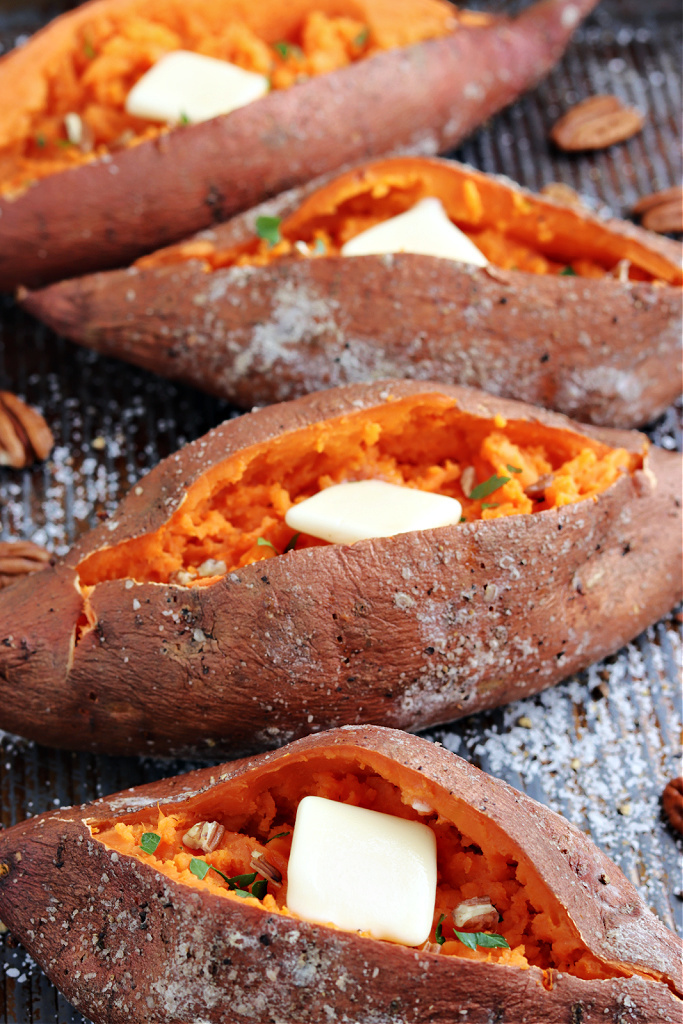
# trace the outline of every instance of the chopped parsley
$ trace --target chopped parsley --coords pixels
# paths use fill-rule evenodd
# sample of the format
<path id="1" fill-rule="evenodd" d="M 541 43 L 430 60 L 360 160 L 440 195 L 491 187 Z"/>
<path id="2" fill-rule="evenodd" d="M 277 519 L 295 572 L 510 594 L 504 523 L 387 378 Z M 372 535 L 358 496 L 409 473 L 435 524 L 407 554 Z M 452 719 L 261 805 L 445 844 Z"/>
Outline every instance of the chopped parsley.
<path id="1" fill-rule="evenodd" d="M 367 26 L 360 31 L 353 41 L 354 46 L 360 48 L 366 45 L 369 35 L 369 30 Z"/>
<path id="2" fill-rule="evenodd" d="M 304 54 L 300 47 L 294 44 L 291 44 L 286 41 L 278 41 L 273 46 L 273 48 L 283 60 L 289 60 L 290 58 L 298 60 L 304 60 Z"/>
<path id="3" fill-rule="evenodd" d="M 506 467 L 508 471 L 515 474 L 519 474 L 523 472 L 522 468 L 507 464 Z"/>
<path id="4" fill-rule="evenodd" d="M 494 474 L 485 481 L 473 488 L 469 496 L 471 500 L 480 500 L 488 497 L 511 479 L 510 477 L 498 476 Z"/>
<path id="5" fill-rule="evenodd" d="M 185 112 L 181 112 L 179 120 L 179 125 L 188 125 L 192 123 L 190 118 Z"/>
<path id="6" fill-rule="evenodd" d="M 274 551 L 279 555 L 280 553 L 277 548 L 273 545 L 271 541 L 266 538 L 259 536 L 257 539 L 257 546 L 265 546 L 270 548 Z"/>
<path id="7" fill-rule="evenodd" d="M 467 522 L 466 517 L 463 515 L 461 515 L 459 522 L 462 523 Z"/>
<path id="8" fill-rule="evenodd" d="M 40 148 L 44 148 L 46 145 L 46 139 L 43 133 L 39 133 L 36 137 L 35 142 L 36 140 L 36 145 Z"/>
<path id="9" fill-rule="evenodd" d="M 492 508 L 498 508 L 500 505 L 500 503 L 482 503 L 481 508 L 483 509 L 481 510 Z"/>
<path id="10" fill-rule="evenodd" d="M 267 879 L 256 881 L 257 876 L 256 872 L 229 877 L 217 868 L 200 858 L 192 858 L 189 866 L 190 872 L 202 881 L 211 869 L 227 883 L 229 889 L 242 897 L 253 896 L 258 899 L 263 899 L 267 891 Z M 251 885 L 251 892 L 248 890 Z"/>
<path id="11" fill-rule="evenodd" d="M 256 221 L 256 231 L 258 236 L 262 239 L 269 242 L 272 247 L 281 241 L 280 228 L 281 218 L 269 216 L 259 216 Z"/>
<path id="12" fill-rule="evenodd" d="M 281 832 L 263 841 L 263 846 L 270 842 L 278 838 L 286 837 L 290 835 L 290 831 L 284 831 L 286 832 Z"/>
<path id="13" fill-rule="evenodd" d="M 464 945 L 473 950 L 478 946 L 485 948 L 510 948 L 509 944 L 503 936 L 493 933 L 468 933 L 455 930 L 455 935 Z"/>
<path id="14" fill-rule="evenodd" d="M 325 242 L 319 238 L 315 240 L 314 250 L 316 253 L 323 254 L 327 252 Z"/>
<path id="15" fill-rule="evenodd" d="M 576 272 L 575 272 L 571 266 L 567 266 L 559 272 L 561 276 L 577 276 Z"/>
<path id="16" fill-rule="evenodd" d="M 147 833 L 143 833 L 140 842 L 140 847 L 145 853 L 154 854 L 161 841 L 161 835 L 151 832 Z"/>
<path id="17" fill-rule="evenodd" d="M 442 914 L 439 919 L 436 929 L 435 937 L 436 941 L 439 945 L 443 945 L 446 940 L 442 933 L 442 924 L 445 918 L 445 914 Z"/>
<path id="18" fill-rule="evenodd" d="M 297 531 L 292 537 L 286 546 L 283 553 L 285 554 L 292 550 L 294 550 L 297 542 L 301 534 Z"/>
<path id="19" fill-rule="evenodd" d="M 83 45 L 83 51 L 86 58 L 90 60 L 94 59 L 97 55 L 95 50 L 92 44 L 89 40 L 86 40 Z"/>

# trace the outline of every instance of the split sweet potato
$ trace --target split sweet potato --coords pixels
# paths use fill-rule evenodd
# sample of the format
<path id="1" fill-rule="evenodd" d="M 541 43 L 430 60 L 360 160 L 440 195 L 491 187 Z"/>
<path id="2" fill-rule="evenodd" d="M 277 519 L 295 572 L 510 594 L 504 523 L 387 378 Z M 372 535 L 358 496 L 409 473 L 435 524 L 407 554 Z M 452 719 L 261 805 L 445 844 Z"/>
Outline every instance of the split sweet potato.
<path id="1" fill-rule="evenodd" d="M 57 746 L 124 753 L 235 753 L 281 744 L 299 735 L 342 724 L 372 722 L 416 729 L 535 693 L 615 650 L 670 609 L 681 592 L 680 461 L 678 454 L 655 449 L 640 434 L 581 427 L 566 418 L 466 389 L 406 381 L 333 389 L 229 421 L 163 462 L 132 490 L 110 520 L 92 531 L 57 565 L 0 593 L 0 727 Z M 339 546 L 292 533 L 283 520 L 291 504 L 339 481 L 374 478 L 453 496 L 462 502 L 464 520 L 457 525 Z"/>
<path id="2" fill-rule="evenodd" d="M 394 375 L 463 384 L 559 410 L 582 421 L 630 427 L 652 420 L 678 396 L 681 367 L 681 246 L 618 220 L 604 222 L 584 208 L 572 208 L 456 163 L 410 157 L 365 164 L 321 186 L 315 182 L 178 245 L 147 256 L 131 269 L 87 276 L 24 295 L 25 308 L 77 342 L 227 398 L 244 407 L 286 400 L 319 388 Z M 491 264 L 484 268 L 423 255 L 342 257 L 339 248 L 358 233 L 404 211 L 426 196 L 438 196 L 452 221 L 471 238 Z M 277 242 L 257 237 L 255 226 L 267 215 Z"/>
<path id="3" fill-rule="evenodd" d="M 67 998 L 97 1024 L 150 1020 L 157 1024 L 271 1022 L 353 1021 L 362 1024 L 390 1021 L 437 1024 L 539 1021 L 549 1024 L 608 1022 L 661 1024 L 681 1019 L 680 942 L 647 908 L 629 881 L 581 832 L 558 815 L 437 746 L 415 737 L 376 727 L 357 727 L 304 739 L 278 752 L 139 787 L 86 806 L 47 813 L 0 833 L 0 916 Z M 287 868 L 292 829 L 299 800 L 312 794 L 421 822 L 434 830 L 437 850 L 438 882 L 431 938 L 418 949 L 298 919 L 287 907 Z M 508 948 L 469 948 L 454 931 L 453 912 L 462 902 L 486 896 L 500 919 L 494 929 Z M 187 844 L 187 831 L 200 821 L 209 822 L 217 840 L 206 854 Z M 227 885 L 225 875 L 250 886 L 256 871 L 260 876 L 252 892 Z"/>
<path id="4" fill-rule="evenodd" d="M 128 264 L 139 255 L 182 238 L 274 194 L 350 162 L 406 148 L 433 154 L 453 146 L 486 118 L 534 85 L 560 57 L 578 21 L 594 7 L 598 0 L 541 0 L 514 20 L 461 11 L 442 0 L 298 0 L 285 4 L 231 0 L 93 0 L 49 25 L 24 47 L 0 60 L 0 92 L 11 97 L 0 122 L 0 289 L 34 285 L 96 269 Z M 166 132 L 122 112 L 128 90 L 161 54 L 180 48 L 198 50 L 271 75 L 273 90 L 264 98 L 211 121 Z M 79 117 L 79 145 L 71 144 L 64 119 L 67 114 Z"/>

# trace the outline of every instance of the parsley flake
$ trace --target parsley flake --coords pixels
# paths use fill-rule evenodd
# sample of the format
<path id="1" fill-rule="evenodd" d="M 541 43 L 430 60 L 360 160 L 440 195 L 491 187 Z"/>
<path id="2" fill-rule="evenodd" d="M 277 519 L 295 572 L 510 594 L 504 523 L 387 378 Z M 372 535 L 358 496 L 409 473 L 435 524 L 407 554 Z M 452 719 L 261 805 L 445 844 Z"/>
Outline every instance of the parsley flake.
<path id="1" fill-rule="evenodd" d="M 481 508 L 483 509 L 481 510 L 492 508 L 498 508 L 500 505 L 500 503 L 482 503 Z"/>
<path id="2" fill-rule="evenodd" d="M 567 266 L 559 272 L 560 276 L 577 276 L 576 272 L 575 272 L 571 266 Z"/>
<path id="3" fill-rule="evenodd" d="M 368 39 L 369 35 L 369 30 L 366 25 L 358 34 L 353 41 L 354 46 L 359 48 L 363 47 L 366 43 Z"/>
<path id="4" fill-rule="evenodd" d="M 264 898 L 267 893 L 267 879 L 261 879 L 253 883 L 251 889 L 251 895 L 260 900 Z"/>
<path id="5" fill-rule="evenodd" d="M 290 58 L 298 60 L 304 60 L 304 54 L 300 47 L 294 44 L 291 44 L 286 41 L 278 41 L 273 46 L 273 48 L 283 60 L 289 60 Z"/>
<path id="6" fill-rule="evenodd" d="M 516 474 L 520 474 L 523 472 L 522 468 L 507 464 L 506 467 L 509 472 Z"/>
<path id="7" fill-rule="evenodd" d="M 470 493 L 469 497 L 473 500 L 480 500 L 488 497 L 511 479 L 510 477 L 498 476 L 493 474 L 490 478 L 474 487 Z"/>
<path id="8" fill-rule="evenodd" d="M 36 140 L 36 145 L 40 148 L 44 148 L 46 145 L 46 140 L 45 136 L 40 132 L 36 137 L 35 142 Z"/>
<path id="9" fill-rule="evenodd" d="M 272 247 L 281 241 L 280 228 L 281 218 L 269 216 L 259 216 L 256 221 L 256 231 L 258 236 L 262 239 L 269 242 Z"/>
<path id="10" fill-rule="evenodd" d="M 475 950 L 477 946 L 484 948 L 510 948 L 509 944 L 503 936 L 495 933 L 469 933 L 461 932 L 456 930 L 455 934 L 460 941 L 470 949 Z"/>
<path id="11" fill-rule="evenodd" d="M 270 842 L 278 838 L 286 837 L 290 835 L 290 831 L 284 831 L 286 832 L 281 832 L 263 841 L 263 845 L 267 845 Z"/>
<path id="12" fill-rule="evenodd" d="M 279 555 L 280 553 L 276 547 L 272 543 L 272 542 L 265 538 L 261 536 L 257 538 L 257 546 L 264 546 L 269 547 Z"/>
<path id="13" fill-rule="evenodd" d="M 467 522 L 466 517 L 463 515 L 461 515 L 459 522 L 462 523 Z"/>
<path id="14" fill-rule="evenodd" d="M 192 858 L 189 865 L 190 872 L 203 881 L 211 866 L 206 862 L 198 858 Z"/>
<path id="15" fill-rule="evenodd" d="M 315 242 L 314 249 L 315 253 L 324 254 L 327 252 L 325 243 L 322 239 L 318 238 Z"/>
<path id="16" fill-rule="evenodd" d="M 292 537 L 286 546 L 283 553 L 287 553 L 295 549 L 298 540 L 301 534 L 297 531 Z"/>
<path id="17" fill-rule="evenodd" d="M 188 125 L 192 123 L 190 118 L 185 112 L 181 112 L 179 120 L 179 125 Z"/>
<path id="18" fill-rule="evenodd" d="M 161 841 L 161 835 L 152 832 L 142 833 L 140 844 L 140 848 L 145 852 L 150 854 L 154 854 Z"/>
<path id="19" fill-rule="evenodd" d="M 436 929 L 435 937 L 436 941 L 439 945 L 443 945 L 446 940 L 442 933 L 442 923 L 445 919 L 445 915 L 443 913 L 439 919 Z"/>
<path id="20" fill-rule="evenodd" d="M 93 46 L 90 41 L 86 40 L 83 45 L 83 51 L 86 58 L 90 60 L 94 59 L 97 55 L 95 50 Z"/>

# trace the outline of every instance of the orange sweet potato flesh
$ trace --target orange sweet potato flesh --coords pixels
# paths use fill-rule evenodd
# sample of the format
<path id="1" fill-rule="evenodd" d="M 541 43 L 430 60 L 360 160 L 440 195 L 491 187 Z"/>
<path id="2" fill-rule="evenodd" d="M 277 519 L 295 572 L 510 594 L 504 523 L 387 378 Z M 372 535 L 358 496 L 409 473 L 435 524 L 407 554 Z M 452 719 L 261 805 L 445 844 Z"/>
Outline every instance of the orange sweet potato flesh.
<path id="1" fill-rule="evenodd" d="M 13 194 L 43 177 L 92 161 L 97 156 L 159 136 L 168 128 L 128 115 L 124 101 L 134 84 L 164 55 L 181 48 L 226 61 L 270 78 L 272 89 L 289 88 L 301 79 L 327 73 L 385 50 L 439 37 L 456 30 L 461 19 L 466 24 L 486 24 L 491 18 L 466 11 L 462 15 L 441 0 L 400 0 L 399 5 L 383 0 L 301 0 L 286 5 L 242 0 L 212 0 L 190 3 L 185 0 L 99 0 L 60 22 L 41 38 L 31 57 L 32 75 L 25 75 L 26 59 L 15 60 L 2 82 L 15 90 L 15 102 L 6 106 L 0 124 L 0 194 Z M 69 141 L 64 119 L 70 112 L 80 115 L 86 142 L 79 145 Z"/>
<path id="2" fill-rule="evenodd" d="M 626 230 L 626 223 L 600 221 L 584 210 L 563 206 L 516 188 L 510 183 L 453 162 L 410 158 L 398 158 L 369 164 L 348 172 L 307 197 L 298 209 L 283 218 L 279 226 L 281 241 L 274 245 L 266 239 L 253 238 L 238 245 L 221 247 L 220 237 L 192 240 L 142 258 L 137 265 L 144 268 L 168 265 L 191 259 L 201 259 L 210 271 L 229 266 L 266 266 L 281 258 L 316 259 L 339 256 L 341 248 L 350 239 L 381 222 L 405 212 L 426 197 L 439 197 L 450 220 L 469 237 L 494 267 L 538 274 L 567 274 L 597 279 L 616 272 L 624 260 L 623 279 L 652 281 L 680 287 L 683 281 L 679 247 L 640 231 Z M 295 243 L 305 243 L 308 253 Z"/>
<path id="3" fill-rule="evenodd" d="M 462 502 L 464 522 L 534 513 L 593 498 L 614 484 L 621 474 L 633 472 L 642 465 L 642 458 L 621 448 L 614 449 L 582 436 L 543 427 L 539 424 L 477 417 L 432 394 L 390 403 L 369 412 L 360 412 L 286 434 L 275 445 L 269 442 L 244 449 L 236 456 L 218 464 L 190 487 L 180 508 L 159 530 L 93 553 L 77 566 L 81 584 L 87 587 L 112 579 L 209 585 L 219 576 L 254 562 L 271 559 L 294 541 L 298 549 L 325 544 L 303 533 L 296 537 L 283 521 L 288 508 L 330 485 L 371 478 L 450 496 Z M 546 490 L 532 498 L 524 490 L 550 477 Z M 476 482 L 489 493 L 470 496 Z"/>
<path id="4" fill-rule="evenodd" d="M 339 0 L 249 3 L 244 0 L 194 0 L 190 3 L 132 0 L 93 0 L 49 25 L 28 44 L 0 61 L 0 90 L 15 97 L 0 124 L 0 176 L 6 193 L 0 200 L 0 288 L 30 286 L 93 269 L 125 265 L 143 253 L 171 243 L 292 186 L 356 161 L 407 147 L 434 154 L 456 144 L 481 121 L 537 82 L 559 57 L 577 23 L 598 0 L 541 0 L 515 20 L 458 12 L 443 0 Z M 127 88 L 158 55 L 181 46 L 218 51 L 246 66 L 272 67 L 274 89 L 265 97 L 220 118 L 168 132 L 121 114 Z M 64 137 L 66 113 L 78 114 L 84 127 L 84 154 Z M 272 45 L 285 40 L 301 48 L 303 58 L 290 49 L 285 59 Z M 290 87 L 292 62 L 297 65 L 297 81 Z"/>
<path id="5" fill-rule="evenodd" d="M 519 1024 L 524 1018 L 549 1024 L 623 1022 L 625 1005 L 631 1021 L 642 1024 L 677 1020 L 680 1015 L 680 941 L 656 919 L 618 868 L 569 822 L 434 744 L 390 729 L 359 727 L 308 737 L 277 752 L 136 788 L 90 805 L 50 812 L 0 834 L 0 911 L 3 920 L 65 993 L 96 1024 L 122 1024 L 134 1018 L 142 1001 L 146 1014 L 161 1024 L 180 1024 L 199 1019 L 210 1024 L 232 1024 L 247 1019 L 306 1024 L 336 1017 L 364 1024 L 393 1019 L 416 1024 L 450 1024 L 465 1014 L 473 1024 Z M 295 918 L 286 908 L 287 858 L 297 803 L 311 793 L 428 823 L 437 837 L 438 885 L 434 924 L 442 916 L 444 943 L 417 950 Z M 200 820 L 219 821 L 227 830 L 215 852 L 196 856 L 232 873 L 249 872 L 253 850 L 263 854 L 282 872 L 284 884 L 255 899 L 230 893 L 214 870 L 201 881 L 187 869 L 193 853 L 182 843 L 182 830 Z M 488 894 L 500 912 L 499 930 L 513 948 L 469 951 L 454 935 L 449 911 L 459 900 Z M 162 838 L 154 854 L 144 853 L 138 845 L 144 829 Z M 54 913 L 41 915 L 46 890 L 54 897 Z"/>

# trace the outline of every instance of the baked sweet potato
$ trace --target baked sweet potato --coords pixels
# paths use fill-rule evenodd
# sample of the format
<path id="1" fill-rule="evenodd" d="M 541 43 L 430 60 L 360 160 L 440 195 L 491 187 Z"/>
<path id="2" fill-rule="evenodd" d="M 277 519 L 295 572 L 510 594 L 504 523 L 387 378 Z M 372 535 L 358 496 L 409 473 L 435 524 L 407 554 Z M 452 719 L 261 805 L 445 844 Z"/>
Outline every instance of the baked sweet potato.
<path id="1" fill-rule="evenodd" d="M 176 246 L 143 258 L 134 268 L 63 282 L 23 297 L 27 309 L 79 343 L 228 398 L 244 407 L 289 399 L 314 389 L 393 375 L 463 384 L 553 408 L 587 422 L 631 427 L 651 420 L 678 396 L 681 364 L 681 246 L 621 221 L 602 221 L 585 209 L 570 207 L 454 162 L 414 158 L 395 158 L 361 166 L 324 185 L 315 182 Z M 467 234 L 490 262 L 486 268 L 417 254 L 341 257 L 340 246 L 367 228 L 407 210 L 427 195 L 439 197 L 452 221 Z M 267 215 L 276 231 L 277 244 L 257 236 L 255 226 Z"/>
<path id="2" fill-rule="evenodd" d="M 111 519 L 86 535 L 64 560 L 0 594 L 0 727 L 57 746 L 125 753 L 208 753 L 249 751 L 334 725 L 369 722 L 417 729 L 535 693 L 616 649 L 670 609 L 681 591 L 680 456 L 652 448 L 640 434 L 581 427 L 563 417 L 466 389 L 412 382 L 392 382 L 330 390 L 229 421 L 160 464 L 132 490 Z M 283 517 L 293 503 L 337 481 L 377 478 L 459 498 L 465 519 L 458 525 L 339 546 L 300 535 L 295 543 Z"/>
<path id="3" fill-rule="evenodd" d="M 514 20 L 460 11 L 444 0 L 297 0 L 284 4 L 238 0 L 93 0 L 54 22 L 0 62 L 0 93 L 11 96 L 0 121 L 0 289 L 37 284 L 96 269 L 128 264 L 141 254 L 182 238 L 285 189 L 350 162 L 406 148 L 433 154 L 453 146 L 486 118 L 534 85 L 558 59 L 578 22 L 598 0 L 542 0 Z M 167 132 L 122 113 L 127 91 L 161 54 L 180 48 L 195 49 L 271 75 L 274 90 L 262 99 L 213 120 Z M 78 145 L 70 144 L 64 119 L 67 114 L 79 117 Z"/>
<path id="4" fill-rule="evenodd" d="M 97 1024 L 151 1020 L 158 1024 L 268 1022 L 299 1024 L 327 1021 L 488 1024 L 595 1022 L 661 1024 L 681 1019 L 680 941 L 648 909 L 619 869 L 574 826 L 529 798 L 426 740 L 376 727 L 356 727 L 304 739 L 276 753 L 146 785 L 85 806 L 45 814 L 0 833 L 0 916 L 67 998 Z M 287 907 L 287 868 L 295 813 L 300 800 L 312 794 L 425 823 L 436 837 L 438 881 L 432 933 L 425 945 L 416 949 L 297 918 Z M 482 937 L 468 928 L 472 949 L 454 931 L 453 910 L 476 897 L 487 897 L 500 919 L 492 929 L 510 948 L 481 948 Z M 188 846 L 186 832 L 201 820 L 214 826 L 210 853 Z M 258 870 L 258 894 L 235 892 L 235 883 L 250 886 Z"/>

